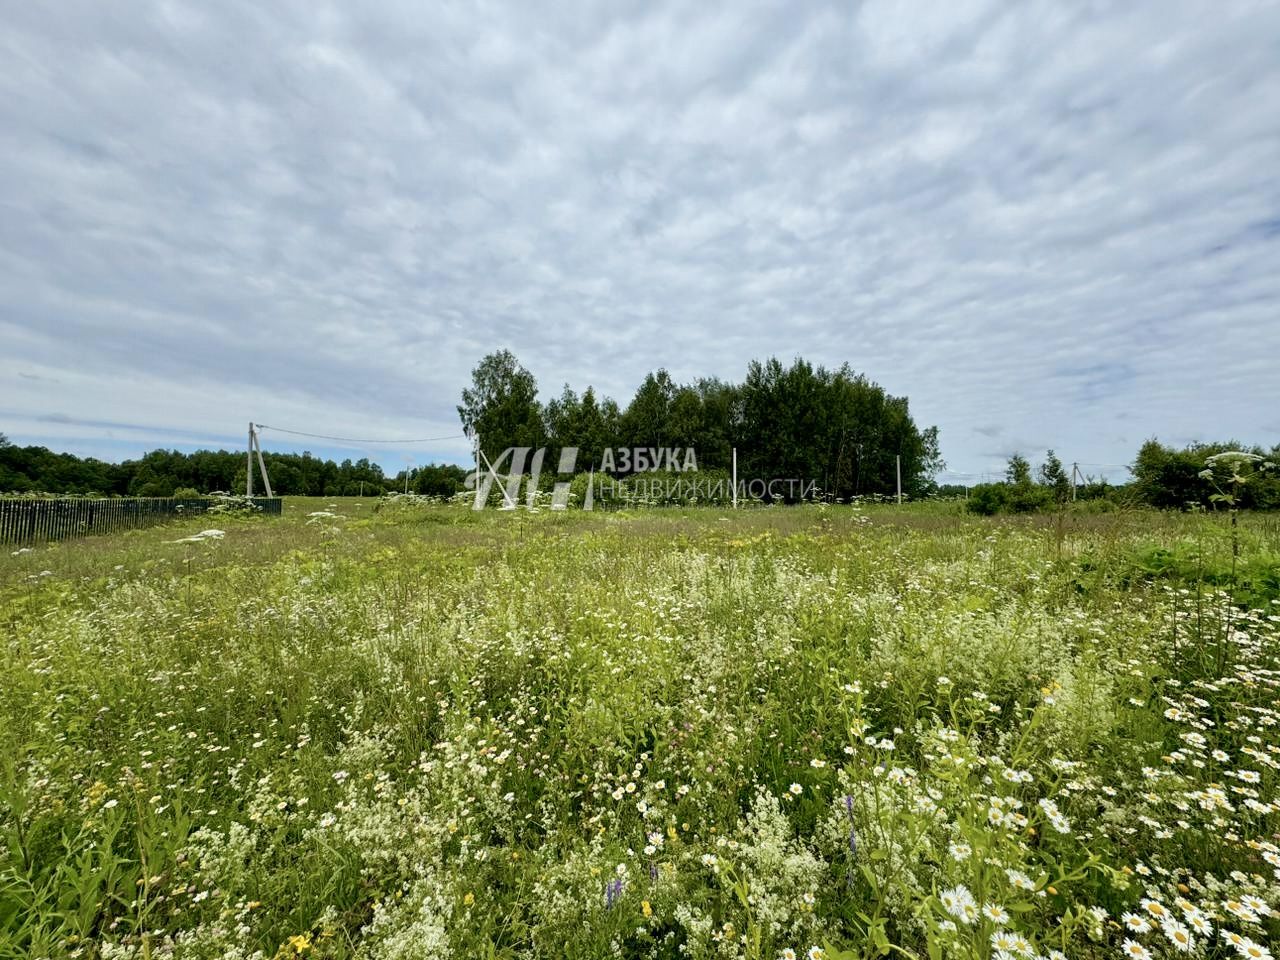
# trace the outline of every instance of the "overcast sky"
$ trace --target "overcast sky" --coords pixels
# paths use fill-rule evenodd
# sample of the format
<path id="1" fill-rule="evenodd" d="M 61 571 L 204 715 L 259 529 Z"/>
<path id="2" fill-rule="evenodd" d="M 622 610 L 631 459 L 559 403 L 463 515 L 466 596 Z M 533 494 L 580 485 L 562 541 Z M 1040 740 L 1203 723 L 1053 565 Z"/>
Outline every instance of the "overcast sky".
<path id="1" fill-rule="evenodd" d="M 438 437 L 460 433 L 455 405 L 477 359 L 506 346 L 536 375 L 544 397 L 590 384 L 624 404 L 648 370 L 739 379 L 752 358 L 801 356 L 832 367 L 846 361 L 909 402 L 919 425 L 937 424 L 951 469 L 980 475 L 1018 449 L 1036 459 L 1052 446 L 1067 463 L 1128 464 L 1144 437 L 1280 442 L 1280 11 L 1278 3 L 869 3 L 588 5 L 271 2 L 41 3 L 0 1 L 0 430 L 12 439 L 116 460 L 156 447 L 242 445 L 247 421 L 360 439 Z M 386 448 L 301 441 L 267 431 L 266 447 L 380 459 L 387 467 L 468 456 L 465 439 Z"/>

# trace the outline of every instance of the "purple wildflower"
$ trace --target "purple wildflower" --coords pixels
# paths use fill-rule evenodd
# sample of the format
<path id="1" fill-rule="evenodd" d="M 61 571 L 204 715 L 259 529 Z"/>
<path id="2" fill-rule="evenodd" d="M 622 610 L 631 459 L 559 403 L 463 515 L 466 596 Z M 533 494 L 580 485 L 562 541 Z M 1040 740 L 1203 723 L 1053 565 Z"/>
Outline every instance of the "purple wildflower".
<path id="1" fill-rule="evenodd" d="M 621 894 L 623 886 L 623 882 L 621 878 L 617 878 L 606 883 L 605 891 L 606 909 L 612 909 L 617 899 Z"/>

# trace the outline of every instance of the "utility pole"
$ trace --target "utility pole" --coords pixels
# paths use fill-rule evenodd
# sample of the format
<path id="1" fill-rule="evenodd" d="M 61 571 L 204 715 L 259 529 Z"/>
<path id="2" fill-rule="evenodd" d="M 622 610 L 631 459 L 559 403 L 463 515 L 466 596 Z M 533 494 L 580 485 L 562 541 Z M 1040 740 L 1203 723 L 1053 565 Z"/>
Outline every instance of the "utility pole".
<path id="1" fill-rule="evenodd" d="M 1073 468 L 1071 478 L 1071 498 L 1072 502 L 1075 502 L 1077 498 L 1077 486 L 1078 462 L 1073 462 Z"/>
<path id="2" fill-rule="evenodd" d="M 257 454 L 257 459 L 267 497 L 270 498 L 273 496 L 261 449 L 260 439 L 255 429 L 253 435 L 254 446 Z"/>
<path id="3" fill-rule="evenodd" d="M 256 451 L 258 468 L 261 474 L 266 495 L 269 499 L 273 496 L 261 449 L 255 424 L 250 420 L 248 432 L 248 445 L 246 455 L 246 497 L 251 499 L 254 495 L 253 485 L 254 457 Z"/>
<path id="4" fill-rule="evenodd" d="M 736 446 L 732 450 L 732 503 L 733 509 L 737 509 L 738 496 L 737 473 L 737 455 Z"/>
<path id="5" fill-rule="evenodd" d="M 897 494 L 897 503 L 900 505 L 902 501 L 901 464 L 901 459 L 900 455 L 896 455 L 896 472 Z"/>

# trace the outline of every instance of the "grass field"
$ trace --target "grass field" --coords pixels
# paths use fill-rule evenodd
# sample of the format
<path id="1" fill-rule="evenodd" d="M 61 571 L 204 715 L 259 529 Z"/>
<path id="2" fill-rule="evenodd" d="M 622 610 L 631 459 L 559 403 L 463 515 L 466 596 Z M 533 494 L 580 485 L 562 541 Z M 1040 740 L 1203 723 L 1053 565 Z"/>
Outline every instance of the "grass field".
<path id="1" fill-rule="evenodd" d="M 848 957 L 1270 956 L 1279 904 L 1276 788 L 1280 763 L 1280 526 L 1273 517 L 1243 516 L 1236 561 L 1223 517 L 1129 512 L 996 521 L 965 517 L 955 505 L 511 514 L 438 506 L 291 500 L 282 519 L 204 520 L 0 555 L 0 956 L 133 958 Z M 182 542 L 208 525 L 225 536 Z"/>

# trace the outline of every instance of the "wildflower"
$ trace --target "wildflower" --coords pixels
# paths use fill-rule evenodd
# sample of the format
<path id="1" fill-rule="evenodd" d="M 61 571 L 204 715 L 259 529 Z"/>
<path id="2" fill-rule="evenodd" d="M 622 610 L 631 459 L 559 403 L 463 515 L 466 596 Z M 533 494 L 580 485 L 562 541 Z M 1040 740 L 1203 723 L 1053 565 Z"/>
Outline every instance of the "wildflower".
<path id="1" fill-rule="evenodd" d="M 1121 918 L 1121 922 L 1127 930 L 1139 934 L 1145 933 L 1153 929 L 1150 921 L 1143 917 L 1126 911 Z"/>
<path id="2" fill-rule="evenodd" d="M 1151 960 L 1151 954 L 1143 945 L 1131 939 L 1125 939 L 1122 945 L 1122 952 L 1131 960 Z"/>
<path id="3" fill-rule="evenodd" d="M 1026 891 L 1030 891 L 1034 889 L 1034 884 L 1026 874 L 1020 871 L 1013 869 L 1007 869 L 1006 874 L 1011 885 L 1017 889 Z"/>
<path id="4" fill-rule="evenodd" d="M 1206 937 L 1211 935 L 1213 931 L 1213 927 L 1211 922 L 1201 914 L 1197 913 L 1193 915 L 1186 915 L 1186 923 L 1193 932 Z"/>
<path id="5" fill-rule="evenodd" d="M 982 909 L 982 913 L 991 921 L 1000 924 L 1004 924 L 1009 922 L 1009 914 L 1001 905 L 993 903 L 985 903 Z"/>
<path id="6" fill-rule="evenodd" d="M 797 797 L 801 795 L 803 791 L 803 787 L 798 783 L 793 782 L 788 789 L 789 789 L 790 794 Z"/>
<path id="7" fill-rule="evenodd" d="M 819 946 L 811 946 L 807 953 L 808 960 L 823 960 L 825 953 Z"/>
<path id="8" fill-rule="evenodd" d="M 641 906 L 643 916 L 647 918 L 651 917 L 653 913 L 651 903 L 647 900 L 643 900 Z"/>
<path id="9" fill-rule="evenodd" d="M 1195 944 L 1187 927 L 1181 923 L 1170 918 L 1161 925 L 1161 929 L 1165 936 L 1179 952 L 1189 952 L 1194 948 Z"/>
<path id="10" fill-rule="evenodd" d="M 1145 898 L 1140 901 L 1141 907 L 1149 914 L 1157 919 L 1162 921 L 1170 915 L 1168 911 L 1160 902 Z"/>
<path id="11" fill-rule="evenodd" d="M 1236 948 L 1240 956 L 1246 960 L 1273 960 L 1272 952 L 1265 947 L 1248 938 L 1242 938 L 1242 944 Z"/>
<path id="12" fill-rule="evenodd" d="M 1249 923 L 1256 923 L 1260 920 L 1257 912 L 1252 909 L 1241 901 L 1231 900 L 1223 901 L 1223 907 L 1238 918 Z"/>
<path id="13" fill-rule="evenodd" d="M 797 955 L 793 949 L 788 947 L 783 949 L 780 954 L 780 960 L 797 960 Z"/>
<path id="14" fill-rule="evenodd" d="M 1266 916 L 1270 915 L 1272 911 L 1268 904 L 1260 898 L 1252 895 L 1247 894 L 1240 897 L 1241 903 L 1246 907 L 1261 916 Z"/>
<path id="15" fill-rule="evenodd" d="M 967 888 L 961 885 L 940 892 L 939 898 L 946 912 L 967 925 L 974 923 L 977 918 L 978 911 L 976 902 Z"/>
<path id="16" fill-rule="evenodd" d="M 605 903 L 606 909 L 612 909 L 622 891 L 623 883 L 621 877 L 608 882 L 605 887 Z"/>
<path id="17" fill-rule="evenodd" d="M 990 935 L 990 943 L 994 950 L 1005 952 L 1013 952 L 1014 948 L 1015 938 L 1012 934 L 1005 930 L 997 930 Z"/>

